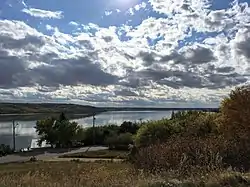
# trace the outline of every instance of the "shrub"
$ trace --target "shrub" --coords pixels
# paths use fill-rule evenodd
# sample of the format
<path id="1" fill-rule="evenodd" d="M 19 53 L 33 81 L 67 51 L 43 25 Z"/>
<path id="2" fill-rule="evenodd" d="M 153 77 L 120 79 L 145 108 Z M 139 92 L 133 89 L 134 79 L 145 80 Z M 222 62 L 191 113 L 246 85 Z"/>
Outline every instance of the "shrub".
<path id="1" fill-rule="evenodd" d="M 10 147 L 9 145 L 1 144 L 0 147 L 0 157 L 3 156 L 5 156 L 12 153 L 13 151 Z"/>
<path id="2" fill-rule="evenodd" d="M 193 118 L 189 119 L 187 117 L 187 121 L 184 123 L 182 123 L 183 135 L 190 136 L 204 137 L 214 134 L 218 135 L 219 134 L 218 121 L 219 114 L 217 113 L 213 113 L 199 112 L 193 116 Z"/>
<path id="3" fill-rule="evenodd" d="M 206 170 L 211 170 L 216 169 L 222 167 L 222 159 L 219 153 L 220 148 L 219 144 L 214 137 L 201 138 L 199 137 L 183 137 L 177 136 L 170 139 L 164 143 L 159 144 L 155 144 L 147 147 L 139 148 L 134 158 L 134 163 L 137 168 L 144 169 L 148 171 L 161 171 L 176 170 L 183 174 L 188 174 L 192 168 L 202 168 Z"/>
<path id="4" fill-rule="evenodd" d="M 109 137 L 111 137 L 117 135 L 119 131 L 119 127 L 115 125 L 109 125 L 107 126 L 102 126 L 96 127 L 94 128 L 95 132 L 95 144 L 98 145 L 105 145 L 105 140 Z M 84 145 L 93 145 L 93 127 L 88 128 L 84 129 L 83 138 Z"/>
<path id="5" fill-rule="evenodd" d="M 250 129 L 250 122 L 249 124 L 250 118 L 250 86 L 245 86 L 237 88 L 235 90 L 231 91 L 230 95 L 222 101 L 220 108 L 221 113 L 223 117 L 222 122 L 221 130 L 227 137 L 228 138 L 235 137 L 233 138 L 245 139 L 249 139 Z"/>
<path id="6" fill-rule="evenodd" d="M 127 133 L 136 134 L 136 133 L 138 130 L 140 126 L 139 124 L 130 122 L 128 121 L 126 121 L 121 124 L 119 132 L 122 133 Z"/>
<path id="7" fill-rule="evenodd" d="M 113 149 L 128 150 L 128 145 L 133 143 L 133 141 L 132 134 L 130 133 L 124 133 L 119 135 L 108 137 L 105 142 L 106 142 L 106 143 L 109 147 L 109 148 Z"/>
<path id="8" fill-rule="evenodd" d="M 245 169 L 249 170 L 250 168 L 250 122 L 249 124 L 250 118 L 250 86 L 243 86 L 237 88 L 230 93 L 228 97 L 223 100 L 220 107 L 221 114 L 222 116 L 220 120 L 220 131 L 223 135 L 226 143 L 223 153 L 224 161 L 226 164 L 239 169 Z"/>
<path id="9" fill-rule="evenodd" d="M 208 112 L 192 111 L 179 111 L 181 112 L 173 113 L 170 121 L 174 124 L 181 127 L 183 135 L 190 136 L 204 136 L 215 133 L 218 134 L 218 122 L 219 114 L 217 113 Z"/>
<path id="10" fill-rule="evenodd" d="M 38 159 L 34 156 L 32 156 L 29 161 L 32 162 L 36 162 L 37 160 Z"/>
<path id="11" fill-rule="evenodd" d="M 142 147 L 149 146 L 149 145 L 161 142 L 164 142 L 174 134 L 180 132 L 180 130 L 179 126 L 174 125 L 170 120 L 166 119 L 161 119 L 163 120 L 155 121 L 151 121 L 142 125 L 138 131 L 135 138 L 135 142 L 138 147 Z"/>

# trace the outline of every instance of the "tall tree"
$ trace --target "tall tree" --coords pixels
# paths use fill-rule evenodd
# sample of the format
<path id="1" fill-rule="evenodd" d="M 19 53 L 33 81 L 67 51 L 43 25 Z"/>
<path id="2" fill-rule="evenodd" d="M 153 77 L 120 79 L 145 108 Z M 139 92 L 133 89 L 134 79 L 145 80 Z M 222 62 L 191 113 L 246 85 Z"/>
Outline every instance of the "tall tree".
<path id="1" fill-rule="evenodd" d="M 63 113 L 59 116 L 59 119 L 57 120 L 54 118 L 46 118 L 48 119 L 38 121 L 36 125 L 36 130 L 39 136 L 39 139 L 38 144 L 41 145 L 43 141 L 47 141 L 51 146 L 61 147 L 65 147 L 72 146 L 72 145 L 75 141 L 79 141 L 82 130 L 80 126 L 75 122 L 71 122 L 67 119 Z"/>
<path id="2" fill-rule="evenodd" d="M 250 86 L 243 86 L 237 88 L 230 93 L 228 97 L 223 100 L 220 107 L 221 112 L 223 116 L 223 125 L 221 126 L 223 131 L 224 132 L 230 137 L 238 137 L 242 139 L 249 139 L 250 127 Z"/>

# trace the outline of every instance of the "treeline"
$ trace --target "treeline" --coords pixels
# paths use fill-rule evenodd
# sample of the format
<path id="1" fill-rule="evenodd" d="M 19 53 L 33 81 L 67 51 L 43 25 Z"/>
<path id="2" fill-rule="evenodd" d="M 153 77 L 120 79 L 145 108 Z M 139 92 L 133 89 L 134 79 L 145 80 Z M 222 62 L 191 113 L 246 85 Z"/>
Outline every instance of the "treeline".
<path id="1" fill-rule="evenodd" d="M 99 126 L 94 128 L 93 127 L 87 128 L 82 128 L 77 122 L 71 122 L 62 112 L 58 118 L 50 117 L 46 119 L 37 121 L 36 127 L 36 131 L 39 135 L 39 139 L 38 143 L 40 146 L 44 140 L 53 147 L 59 148 L 84 146 L 99 145 L 108 146 L 112 149 L 123 149 L 128 150 L 128 145 L 133 143 L 133 137 L 136 133 L 142 124 L 137 123 L 127 122 L 123 122 L 120 126 L 114 125 Z"/>

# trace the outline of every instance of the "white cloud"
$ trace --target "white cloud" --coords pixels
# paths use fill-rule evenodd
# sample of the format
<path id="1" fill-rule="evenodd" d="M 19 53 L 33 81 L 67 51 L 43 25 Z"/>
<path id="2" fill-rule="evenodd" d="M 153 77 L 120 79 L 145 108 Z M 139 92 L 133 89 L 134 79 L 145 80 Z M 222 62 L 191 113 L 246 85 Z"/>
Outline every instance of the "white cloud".
<path id="1" fill-rule="evenodd" d="M 150 17 L 144 20 L 137 26 L 124 25 L 120 27 L 112 26 L 104 28 L 92 23 L 84 25 L 73 22 L 69 24 L 78 26 L 82 29 L 73 35 L 64 33 L 56 27 L 47 24 L 46 29 L 52 31 L 50 35 L 46 35 L 20 21 L 0 21 L 0 68 L 0 94 L 1 98 L 26 99 L 49 101 L 70 100 L 70 101 L 94 104 L 114 103 L 118 106 L 121 102 L 126 104 L 130 102 L 136 105 L 167 105 L 167 103 L 199 103 L 216 103 L 234 87 L 249 82 L 250 36 L 250 8 L 244 4 L 236 2 L 229 8 L 221 10 L 210 10 L 209 1 L 201 0 L 178 1 L 164 0 L 149 0 L 155 11 L 169 16 L 165 18 L 156 18 Z M 134 6 L 133 11 L 137 11 L 147 7 L 142 4 Z"/>
<path id="2" fill-rule="evenodd" d="M 77 22 L 71 21 L 69 24 L 73 26 L 79 26 L 79 24 Z"/>
<path id="3" fill-rule="evenodd" d="M 55 19 L 59 19 L 63 18 L 63 12 L 61 11 L 54 11 L 54 12 L 52 11 L 39 9 L 33 8 L 28 8 L 30 9 L 25 8 L 21 11 L 23 12 L 30 15 L 31 16 L 41 18 L 45 19 L 43 18 Z"/>
<path id="4" fill-rule="evenodd" d="M 143 3 L 138 4 L 133 7 L 129 8 L 127 11 L 128 14 L 133 15 L 134 15 L 136 11 L 138 11 L 142 9 L 145 9 L 147 5 L 145 2 L 141 2 Z"/>
<path id="5" fill-rule="evenodd" d="M 114 12 L 112 11 L 105 11 L 105 16 L 108 16 L 112 14 Z"/>
<path id="6" fill-rule="evenodd" d="M 22 5 L 26 8 L 28 7 L 24 0 L 21 0 Z"/>

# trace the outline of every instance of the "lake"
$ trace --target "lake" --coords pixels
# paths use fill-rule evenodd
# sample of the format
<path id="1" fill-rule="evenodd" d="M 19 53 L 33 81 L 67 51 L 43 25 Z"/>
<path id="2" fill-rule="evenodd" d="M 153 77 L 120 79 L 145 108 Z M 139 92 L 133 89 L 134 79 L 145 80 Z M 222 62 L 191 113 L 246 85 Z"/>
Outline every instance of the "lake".
<path id="1" fill-rule="evenodd" d="M 95 121 L 96 126 L 101 126 L 109 124 L 115 124 L 120 125 L 122 122 L 127 121 L 139 122 L 140 120 L 144 121 L 149 120 L 156 120 L 170 117 L 172 111 L 117 111 L 113 112 L 108 112 L 102 113 L 96 116 L 96 123 Z M 34 127 L 37 121 L 30 121 L 22 120 L 22 116 L 15 121 L 19 124 L 16 129 L 16 149 L 18 150 L 22 148 L 26 148 L 31 145 L 32 140 L 36 139 L 37 135 Z M 12 136 L 12 121 L 0 121 L 0 144 L 4 144 L 9 145 L 12 147 L 13 143 Z M 92 127 L 92 117 L 88 117 L 86 118 L 81 118 L 72 120 L 79 123 L 83 127 Z"/>

